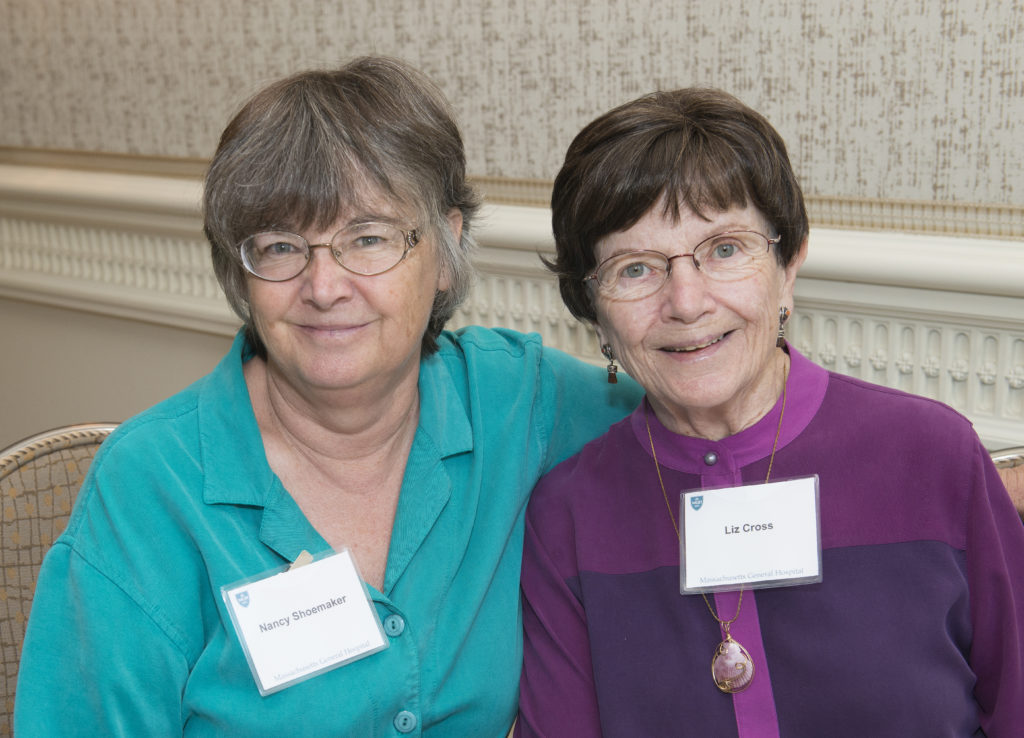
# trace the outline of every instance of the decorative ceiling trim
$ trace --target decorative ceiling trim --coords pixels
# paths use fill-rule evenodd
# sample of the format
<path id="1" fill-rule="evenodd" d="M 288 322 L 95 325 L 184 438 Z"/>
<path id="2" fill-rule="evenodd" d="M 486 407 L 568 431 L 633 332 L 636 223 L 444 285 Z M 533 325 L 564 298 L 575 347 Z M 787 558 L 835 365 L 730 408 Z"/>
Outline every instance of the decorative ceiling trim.
<path id="1" fill-rule="evenodd" d="M 991 447 L 1020 445 L 1024 422 L 1024 246 L 1015 240 L 813 227 L 810 251 L 796 284 L 790 339 L 803 353 L 824 366 L 871 381 L 936 398 L 967 414 Z M 0 298 L 171 326 L 222 336 L 230 336 L 238 326 L 210 268 L 209 246 L 201 234 L 200 179 L 0 163 Z M 473 225 L 480 247 L 474 256 L 479 279 L 449 325 L 478 324 L 541 332 L 546 343 L 597 364 L 601 357 L 591 328 L 574 320 L 560 300 L 558 285 L 538 257 L 553 248 L 548 208 L 496 204 L 491 200 Z"/>
<path id="2" fill-rule="evenodd" d="M 1024 206 L 989 204 L 890 200 L 820 196 L 804 194 L 812 227 L 849 229 L 1005 239 L 1024 240 Z M 550 208 L 551 181 L 486 177 L 473 177 L 474 182 L 488 201 L 496 204 Z"/>
<path id="3" fill-rule="evenodd" d="M 895 200 L 827 196 L 805 194 L 809 217 L 814 227 L 1005 239 L 1024 240 L 1024 206 L 983 203 Z M 31 166 L 202 180 L 208 161 L 201 159 L 167 158 L 112 153 L 0 147 L 0 164 Z M 551 181 L 482 176 L 471 176 L 471 180 L 491 204 L 543 208 L 550 207 Z"/>

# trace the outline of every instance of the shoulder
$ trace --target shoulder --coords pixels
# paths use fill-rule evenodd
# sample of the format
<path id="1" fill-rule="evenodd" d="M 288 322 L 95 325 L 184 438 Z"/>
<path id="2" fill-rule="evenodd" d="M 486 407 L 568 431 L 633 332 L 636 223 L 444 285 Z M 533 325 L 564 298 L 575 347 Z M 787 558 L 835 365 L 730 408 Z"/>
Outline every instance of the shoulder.
<path id="1" fill-rule="evenodd" d="M 122 423 L 102 444 L 82 484 L 69 523 L 47 556 L 49 576 L 38 585 L 58 598 L 57 590 L 70 581 L 87 599 L 111 587 L 122 599 L 114 600 L 104 595 L 104 616 L 108 622 L 128 622 L 136 611 L 154 623 L 182 654 L 195 654 L 197 640 L 174 614 L 201 591 L 201 564 L 193 551 L 190 534 L 181 524 L 182 510 L 194 509 L 202 488 L 197 482 L 198 438 L 194 388 L 190 388 Z M 75 618 L 90 617 L 96 608 L 75 605 Z"/>
<path id="2" fill-rule="evenodd" d="M 499 328 L 487 328 L 479 326 L 469 326 L 453 331 L 443 331 L 438 340 L 440 354 L 486 355 L 491 354 L 504 355 L 519 358 L 532 351 L 540 351 L 543 344 L 540 334 L 534 333 L 523 333 L 509 329 Z"/>
<path id="3" fill-rule="evenodd" d="M 83 483 L 64 537 L 82 555 L 88 550 L 99 556 L 109 556 L 106 544 L 118 538 L 118 531 L 136 531 L 145 539 L 145 529 L 161 526 L 176 517 L 175 510 L 196 507 L 204 488 L 204 442 L 211 446 L 222 446 L 243 432 L 240 410 L 233 398 L 223 397 L 216 384 L 225 382 L 225 365 L 223 361 L 214 371 L 172 396 L 121 423 L 100 447 Z M 235 420 L 229 430 L 214 419 L 228 414 Z M 214 437 L 204 439 L 203 416 L 208 437 L 212 432 Z"/>
<path id="4" fill-rule="evenodd" d="M 830 371 L 828 389 L 822 410 L 833 416 L 845 417 L 852 426 L 868 425 L 877 433 L 890 439 L 910 430 L 918 438 L 926 438 L 934 442 L 944 439 L 948 442 L 973 443 L 976 437 L 971 421 L 955 409 L 940 401 L 836 373 Z"/>
<path id="5" fill-rule="evenodd" d="M 477 326 L 469 326 L 453 331 L 444 331 L 439 338 L 439 355 L 447 360 L 455 358 L 468 362 L 521 363 L 525 360 L 537 364 L 544 363 L 565 371 L 581 371 L 589 374 L 601 370 L 561 350 L 545 345 L 540 334 L 535 332 L 525 333 L 505 328 L 488 328 Z"/>
<path id="6" fill-rule="evenodd" d="M 471 370 L 515 370 L 520 376 L 524 371 L 587 374 L 593 373 L 597 368 L 556 348 L 544 345 L 541 335 L 535 332 L 523 333 L 511 329 L 470 326 L 454 331 L 441 333 L 438 354 L 448 366 L 459 365 L 467 367 Z"/>
<path id="7" fill-rule="evenodd" d="M 617 385 L 609 385 L 604 370 L 556 349 L 544 346 L 540 336 L 534 333 L 524 334 L 512 330 L 470 327 L 440 335 L 438 352 L 424 359 L 421 375 L 421 397 L 443 397 L 450 385 L 468 412 L 475 432 L 494 427 L 495 438 L 506 447 L 511 442 L 531 446 L 542 454 L 541 468 L 544 472 L 572 454 L 635 408 L 642 394 L 640 386 L 626 376 Z"/>
<path id="8" fill-rule="evenodd" d="M 245 384 L 242 367 L 249 349 L 240 331 L 231 348 L 211 371 L 182 390 L 123 422 L 102 445 L 93 467 L 99 471 L 113 465 L 132 465 L 133 459 L 143 465 L 177 457 L 184 453 L 197 455 L 203 427 L 207 434 L 237 436 L 248 426 L 248 419 L 242 412 L 242 404 L 248 405 L 248 390 Z M 219 442 L 219 438 L 211 438 L 209 442 Z"/>
<path id="9" fill-rule="evenodd" d="M 165 458 L 181 448 L 182 443 L 189 444 L 198 440 L 198 419 L 199 397 L 203 379 L 191 386 L 121 423 L 101 446 L 91 467 L 92 475 L 102 474 L 114 468 L 125 471 L 136 467 L 143 469 L 153 464 L 156 459 Z M 84 495 L 90 491 L 88 485 L 82 489 Z"/>
<path id="10" fill-rule="evenodd" d="M 886 540 L 915 540 L 925 538 L 944 541 L 961 550 L 965 545 L 965 524 L 972 501 L 986 500 L 990 494 L 986 478 L 986 453 L 970 421 L 957 411 L 938 401 L 841 375 L 831 374 L 825 399 L 799 445 L 803 460 L 816 466 L 822 490 L 856 489 L 858 494 L 832 498 L 831 504 L 840 505 L 845 511 L 843 520 L 834 519 L 830 534 L 834 540 L 854 540 L 870 531 Z M 856 515 L 863 516 L 859 524 L 853 523 Z"/>
<path id="11" fill-rule="evenodd" d="M 453 379 L 465 376 L 470 383 L 481 380 L 498 385 L 509 382 L 522 386 L 534 386 L 542 392 L 542 386 L 573 385 L 578 387 L 580 382 L 595 389 L 592 395 L 602 395 L 608 391 L 604 370 L 553 347 L 546 346 L 538 333 L 523 333 L 509 329 L 471 326 L 454 331 L 444 331 L 438 339 L 439 349 L 435 356 L 429 357 L 427 363 L 436 358 L 446 366 Z M 640 396 L 640 390 L 631 379 L 625 376 L 614 394 L 629 398 L 623 406 L 631 410 Z"/>

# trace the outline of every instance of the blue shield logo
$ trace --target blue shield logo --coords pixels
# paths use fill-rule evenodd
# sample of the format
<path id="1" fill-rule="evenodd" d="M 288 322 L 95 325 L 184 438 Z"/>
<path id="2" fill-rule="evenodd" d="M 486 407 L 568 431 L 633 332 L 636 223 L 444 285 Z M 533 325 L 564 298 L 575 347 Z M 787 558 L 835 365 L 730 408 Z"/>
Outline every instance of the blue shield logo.
<path id="1" fill-rule="evenodd" d="M 703 505 L 703 495 L 699 496 L 693 496 L 690 498 L 690 502 L 692 509 L 696 511 L 701 509 Z"/>
<path id="2" fill-rule="evenodd" d="M 243 607 L 248 607 L 250 603 L 250 599 L 248 591 L 243 591 L 235 594 L 236 599 L 239 604 Z"/>

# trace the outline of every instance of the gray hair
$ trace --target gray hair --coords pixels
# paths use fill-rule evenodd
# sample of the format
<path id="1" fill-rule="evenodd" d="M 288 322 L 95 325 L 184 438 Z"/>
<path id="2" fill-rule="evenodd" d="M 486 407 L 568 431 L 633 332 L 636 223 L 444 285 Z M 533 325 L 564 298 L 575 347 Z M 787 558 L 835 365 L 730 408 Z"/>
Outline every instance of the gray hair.
<path id="1" fill-rule="evenodd" d="M 337 221 L 343 207 L 362 206 L 371 195 L 379 192 L 416 211 L 427 232 L 436 239 L 440 264 L 450 278 L 450 289 L 436 294 L 422 348 L 424 356 L 437 350 L 437 338 L 473 284 L 471 224 L 481 202 L 465 175 L 465 155 L 461 136 L 446 98 L 429 79 L 400 60 L 363 56 L 336 70 L 309 70 L 275 82 L 252 97 L 226 126 L 206 176 L 203 200 L 204 232 L 210 243 L 215 273 L 233 310 L 245 322 L 247 333 L 258 353 L 265 356 L 265 347 L 253 327 L 249 309 L 247 277 L 237 245 L 246 237 L 261 230 L 284 229 L 300 232 L 312 228 L 324 230 Z M 447 217 L 454 208 L 462 212 L 462 236 L 456 240 Z"/>

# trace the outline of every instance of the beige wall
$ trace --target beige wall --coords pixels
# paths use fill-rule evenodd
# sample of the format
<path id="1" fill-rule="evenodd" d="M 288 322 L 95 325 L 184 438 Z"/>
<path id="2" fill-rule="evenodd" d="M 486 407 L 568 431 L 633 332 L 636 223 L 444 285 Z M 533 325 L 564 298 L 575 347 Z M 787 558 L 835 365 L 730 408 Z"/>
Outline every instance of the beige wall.
<path id="1" fill-rule="evenodd" d="M 0 403 L 0 448 L 36 432 L 69 423 L 120 421 L 176 392 L 212 369 L 230 345 L 231 338 L 124 319 L 0 298 L 0 333 L 4 338 L 0 358 L 0 376 L 3 388 Z"/>
<path id="2" fill-rule="evenodd" d="M 201 169 L 230 113 L 255 89 L 279 75 L 372 52 L 404 57 L 433 76 L 452 100 L 464 131 L 470 165 L 492 202 L 540 205 L 568 142 L 581 125 L 608 108 L 652 89 L 696 84 L 723 87 L 766 114 L 786 138 L 810 204 L 813 227 L 862 228 L 838 253 L 859 255 L 874 232 L 914 232 L 1015 240 L 987 248 L 999 258 L 978 263 L 970 240 L 942 246 L 977 268 L 1020 262 L 1024 242 L 1024 0 L 917 0 L 900 4 L 864 0 L 765 0 L 683 1 L 415 0 L 4 0 L 0 5 L 0 164 L 43 160 L 53 168 L 27 186 L 0 184 L 0 445 L 50 426 L 84 420 L 119 420 L 179 389 L 212 367 L 228 345 L 229 330 L 219 302 L 210 321 L 191 319 L 214 298 L 198 271 L 208 274 L 194 206 Z M 884 240 L 873 256 L 850 267 L 851 274 L 890 256 L 903 273 L 880 268 L 854 279 L 831 275 L 819 294 L 804 293 L 808 353 L 824 365 L 854 372 L 875 361 L 898 382 L 936 375 L 953 389 L 941 398 L 982 421 L 994 419 L 992 437 L 1022 439 L 1024 372 L 1019 295 L 1000 288 L 993 299 L 1010 301 L 1008 310 L 974 309 L 973 286 L 944 285 L 951 297 L 937 299 L 912 286 L 888 303 L 861 283 L 930 274 L 933 268 L 930 243 Z M 524 286 L 516 280 L 535 267 L 534 249 L 546 240 L 546 213 L 512 210 L 490 236 L 498 248 L 484 265 L 492 274 L 458 319 L 544 330 L 546 339 L 593 360 L 581 327 L 565 322 L 546 274 Z M 948 321 L 958 349 L 938 363 L 926 343 L 871 354 L 859 344 L 865 318 L 874 321 L 903 316 L 925 328 Z M 103 170 L 109 167 L 189 175 L 183 190 L 162 182 L 158 196 L 135 184 L 110 192 L 125 196 L 124 208 L 95 202 L 104 197 Z M 138 251 L 133 276 L 120 281 L 106 274 L 80 279 L 95 262 L 96 240 L 118 253 Z M 108 315 L 68 309 L 63 289 L 89 293 L 82 302 Z M 89 169 L 99 184 L 76 182 L 64 165 Z M 511 239 L 534 266 L 524 267 L 501 248 Z M 142 292 L 157 300 L 134 317 L 128 309 Z M 931 317 L 932 302 L 950 306 L 951 314 Z M 94 293 L 106 290 L 114 297 L 104 309 Z M 999 332 L 998 351 L 985 353 L 993 331 Z M 843 288 L 842 305 L 828 301 Z M 848 337 L 835 329 L 852 321 Z"/>
<path id="3" fill-rule="evenodd" d="M 1022 0 L 920 0 L 882 3 L 875 0 L 650 0 L 646 1 L 454 0 L 217 0 L 6 0 L 0 4 L 0 146 L 111 152 L 162 157 L 208 158 L 232 109 L 268 79 L 312 65 L 332 65 L 355 54 L 382 53 L 404 57 L 434 76 L 454 102 L 465 132 L 473 175 L 551 180 L 573 133 L 599 112 L 654 88 L 699 84 L 723 87 L 766 114 L 786 138 L 807 193 L 813 196 L 1020 205 L 1024 200 L 1024 8 Z"/>

